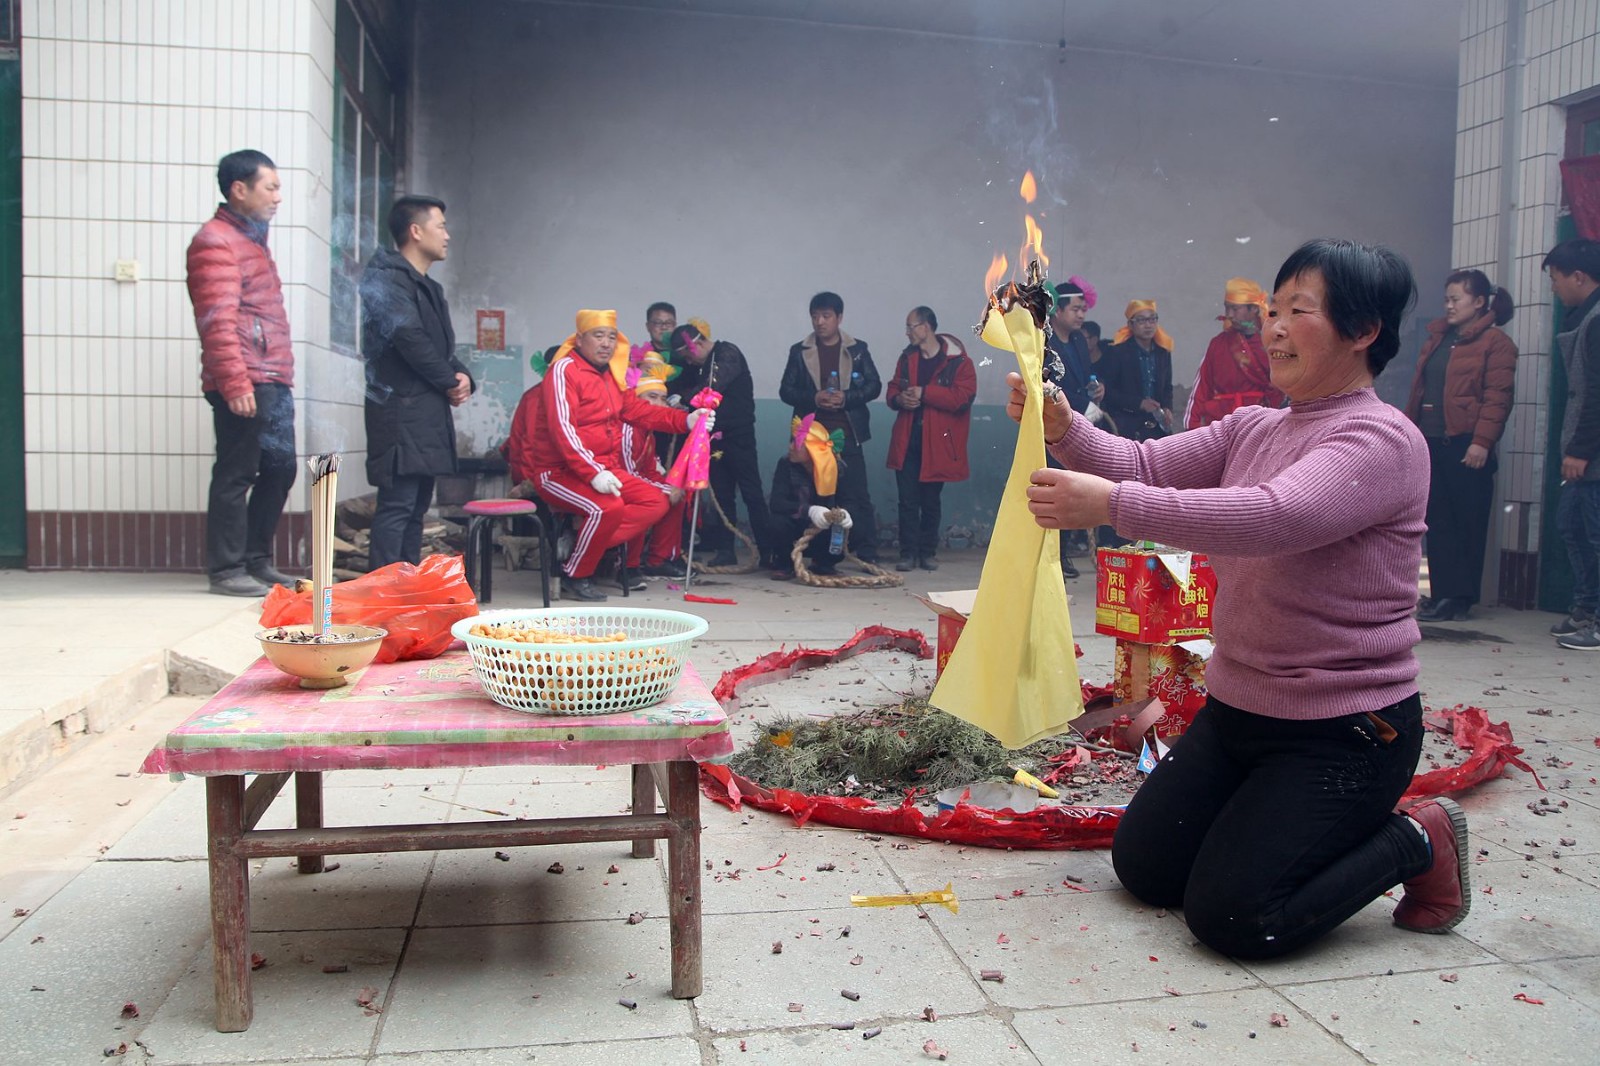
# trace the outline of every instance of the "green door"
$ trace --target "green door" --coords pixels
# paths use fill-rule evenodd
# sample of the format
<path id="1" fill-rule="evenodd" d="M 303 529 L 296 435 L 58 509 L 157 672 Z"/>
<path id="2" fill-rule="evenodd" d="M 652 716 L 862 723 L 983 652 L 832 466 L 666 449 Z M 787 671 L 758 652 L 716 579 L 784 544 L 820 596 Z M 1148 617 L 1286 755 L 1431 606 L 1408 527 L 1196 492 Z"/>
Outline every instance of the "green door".
<path id="1" fill-rule="evenodd" d="M 24 465 L 22 341 L 21 110 L 20 65 L 15 53 L 0 56 L 0 566 L 25 566 L 27 550 L 26 535 Z"/>

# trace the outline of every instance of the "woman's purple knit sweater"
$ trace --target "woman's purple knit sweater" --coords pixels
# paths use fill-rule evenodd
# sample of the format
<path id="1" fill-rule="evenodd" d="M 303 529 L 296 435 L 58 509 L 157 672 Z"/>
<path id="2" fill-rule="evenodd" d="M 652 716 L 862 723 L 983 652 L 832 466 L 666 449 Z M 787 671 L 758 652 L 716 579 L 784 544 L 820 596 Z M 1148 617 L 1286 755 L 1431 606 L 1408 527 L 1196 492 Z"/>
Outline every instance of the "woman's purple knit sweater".
<path id="1" fill-rule="evenodd" d="M 1376 710 L 1416 693 L 1418 627 L 1414 619 L 1429 474 L 1427 444 L 1409 420 L 1369 389 L 1280 408 L 1244 407 L 1208 427 L 1141 444 L 1099 431 L 1078 417 L 1051 452 L 1069 468 L 1120 482 L 1110 496 L 1111 522 L 1121 535 L 1206 553 L 1219 576 L 1212 630 L 1217 649 L 1207 667 L 1207 687 L 1221 702 L 1276 719 L 1315 719 Z"/>

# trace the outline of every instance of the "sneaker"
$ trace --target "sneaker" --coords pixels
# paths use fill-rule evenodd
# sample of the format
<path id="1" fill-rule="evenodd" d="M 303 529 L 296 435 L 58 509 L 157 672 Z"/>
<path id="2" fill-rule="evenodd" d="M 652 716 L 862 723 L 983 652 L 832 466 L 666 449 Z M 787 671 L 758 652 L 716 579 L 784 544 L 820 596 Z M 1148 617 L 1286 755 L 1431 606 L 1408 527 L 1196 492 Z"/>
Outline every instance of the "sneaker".
<path id="1" fill-rule="evenodd" d="M 575 578 L 567 577 L 562 580 L 561 598 L 590 602 L 606 601 L 609 597 L 597 587 L 593 578 Z"/>
<path id="2" fill-rule="evenodd" d="M 1558 646 L 1565 649 L 1590 651 L 1595 650 L 1600 650 L 1600 633 L 1597 633 L 1597 622 L 1591 620 L 1575 633 L 1558 638 L 1557 642 Z"/>
<path id="3" fill-rule="evenodd" d="M 1559 637 L 1566 637 L 1574 635 L 1580 632 L 1586 624 L 1593 622 L 1594 616 L 1592 612 L 1581 607 L 1574 607 L 1569 615 L 1551 627 L 1549 631 L 1552 636 Z"/>
<path id="4" fill-rule="evenodd" d="M 706 565 L 717 567 L 732 567 L 738 565 L 737 555 L 732 548 L 724 548 L 715 552 Z"/>
<path id="5" fill-rule="evenodd" d="M 1432 852 L 1431 864 L 1424 872 L 1404 883 L 1404 894 L 1393 915 L 1394 924 L 1411 931 L 1441 935 L 1460 923 L 1469 913 L 1471 901 L 1468 827 L 1465 812 L 1449 798 L 1421 802 L 1402 813 L 1423 827 Z"/>
<path id="6" fill-rule="evenodd" d="M 267 596 L 270 587 L 248 574 L 238 574 L 224 578 L 214 578 L 210 580 L 208 591 L 213 594 L 229 596 L 254 598 Z"/>
<path id="7" fill-rule="evenodd" d="M 909 572 L 915 569 L 916 565 L 916 561 L 910 556 L 901 556 L 895 566 L 896 570 L 902 572 Z"/>
<path id="8" fill-rule="evenodd" d="M 648 584 L 640 575 L 639 570 L 631 569 L 626 572 L 627 579 L 625 585 L 623 577 L 620 573 L 615 580 L 615 584 L 620 589 L 630 592 L 644 591 L 648 589 Z"/>
<path id="9" fill-rule="evenodd" d="M 932 556 L 928 556 L 919 560 L 918 565 L 922 570 L 931 572 L 939 569 L 939 564 L 936 558 Z"/>
<path id="10" fill-rule="evenodd" d="M 1062 571 L 1065 578 L 1070 579 L 1079 578 L 1080 572 L 1074 563 L 1070 559 L 1062 558 L 1061 563 Z"/>
<path id="11" fill-rule="evenodd" d="M 685 568 L 683 562 L 665 561 L 654 564 L 646 564 L 634 572 L 645 577 L 668 578 L 683 578 Z"/>
<path id="12" fill-rule="evenodd" d="M 263 564 L 249 568 L 249 575 L 269 587 L 281 584 L 292 591 L 299 579 L 283 573 L 269 564 Z"/>

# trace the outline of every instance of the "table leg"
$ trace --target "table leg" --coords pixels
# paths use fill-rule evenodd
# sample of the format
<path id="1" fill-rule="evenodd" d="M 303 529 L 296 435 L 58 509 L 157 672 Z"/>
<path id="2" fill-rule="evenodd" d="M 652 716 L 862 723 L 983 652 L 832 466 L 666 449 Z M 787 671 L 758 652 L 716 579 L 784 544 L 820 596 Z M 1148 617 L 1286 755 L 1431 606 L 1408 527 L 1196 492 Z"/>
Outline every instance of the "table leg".
<path id="1" fill-rule="evenodd" d="M 296 824 L 299 829 L 323 828 L 323 774 L 319 772 L 298 771 L 295 775 Z M 297 869 L 300 874 L 313 874 L 323 872 L 325 857 L 321 855 L 297 856 Z"/>
<path id="2" fill-rule="evenodd" d="M 650 764 L 633 764 L 632 769 L 632 813 L 634 817 L 652 817 L 657 813 L 655 781 Z M 653 838 L 633 839 L 631 854 L 633 858 L 652 858 L 655 854 L 655 842 Z"/>
<path id="3" fill-rule="evenodd" d="M 243 832 L 245 782 L 242 774 L 206 778 L 211 919 L 213 947 L 215 1013 L 217 1031 L 238 1032 L 248 1029 L 253 1015 L 250 951 L 250 909 L 247 859 L 238 856 L 234 850 Z"/>
<path id="4" fill-rule="evenodd" d="M 667 814 L 673 826 L 668 841 L 669 893 L 669 917 L 671 936 L 672 995 L 676 998 L 694 998 L 701 994 L 703 983 L 701 874 L 699 802 L 700 798 L 698 765 L 691 761 L 675 761 L 668 764 Z"/>

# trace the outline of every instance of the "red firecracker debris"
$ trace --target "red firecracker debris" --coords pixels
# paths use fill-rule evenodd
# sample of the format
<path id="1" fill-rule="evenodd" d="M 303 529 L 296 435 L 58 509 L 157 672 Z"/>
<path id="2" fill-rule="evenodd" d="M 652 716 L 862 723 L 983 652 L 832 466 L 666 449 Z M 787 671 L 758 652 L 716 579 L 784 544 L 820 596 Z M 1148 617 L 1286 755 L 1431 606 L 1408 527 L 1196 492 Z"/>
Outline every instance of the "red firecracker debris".
<path id="1" fill-rule="evenodd" d="M 1010 942 L 1009 938 L 1004 932 L 997 935 L 997 944 L 1004 945 Z"/>
<path id="2" fill-rule="evenodd" d="M 942 1048 L 932 1039 L 928 1039 L 923 1044 L 922 1049 L 925 1055 L 940 1061 L 947 1061 L 949 1052 Z"/>
<path id="3" fill-rule="evenodd" d="M 637 1009 L 637 1003 L 635 1000 L 626 998 L 619 998 L 618 1003 L 621 1006 L 631 1011 Z"/>
<path id="4" fill-rule="evenodd" d="M 616 864 L 612 864 L 607 871 L 608 874 L 615 874 L 620 873 L 620 868 Z"/>
<path id="5" fill-rule="evenodd" d="M 121 1009 L 120 1016 L 123 1020 L 135 1019 L 140 1016 L 140 1011 L 137 1005 L 131 1001 L 125 1003 Z"/>
<path id="6" fill-rule="evenodd" d="M 924 1008 L 922 1015 L 923 1020 L 930 1022 L 937 1022 L 938 1016 L 933 1006 L 929 1005 Z"/>
<path id="7" fill-rule="evenodd" d="M 1173 996 L 1181 996 L 1182 992 L 1171 986 L 1163 986 L 1162 990 L 1167 994 Z"/>
<path id="8" fill-rule="evenodd" d="M 1459 980 L 1459 973 L 1443 973 L 1439 975 L 1439 979 L 1443 982 L 1448 983 L 1457 983 Z"/>
<path id="9" fill-rule="evenodd" d="M 376 1002 L 379 993 L 377 989 L 369 986 L 361 989 L 356 998 L 357 1005 L 361 1006 L 368 1016 L 376 1015 L 382 1013 L 382 1008 Z"/>
<path id="10" fill-rule="evenodd" d="M 321 971 L 325 974 L 342 974 L 350 972 L 348 964 L 340 963 L 334 964 L 327 964 L 321 967 Z"/>
<path id="11" fill-rule="evenodd" d="M 783 950 L 783 945 L 781 940 L 772 942 L 771 951 L 772 954 L 781 954 Z"/>
<path id="12" fill-rule="evenodd" d="M 265 956 L 259 953 L 252 953 L 250 959 L 250 967 L 252 971 L 258 971 L 267 965 L 267 960 Z"/>
<path id="13" fill-rule="evenodd" d="M 765 871 L 777 868 L 783 864 L 788 857 L 787 852 L 780 854 L 776 861 L 771 864 L 755 867 L 759 871 Z"/>
<path id="14" fill-rule="evenodd" d="M 551 864 L 547 869 L 547 873 L 555 875 L 564 874 L 565 870 L 563 864 L 557 861 Z"/>
<path id="15" fill-rule="evenodd" d="M 1273 1012 L 1269 1018 L 1269 1024 L 1274 1027 L 1283 1028 L 1289 1026 L 1289 1020 L 1285 1014 L 1278 1012 Z"/>
<path id="16" fill-rule="evenodd" d="M 633 912 L 626 918 L 627 924 L 634 925 L 640 924 L 644 921 L 646 916 L 643 912 Z"/>
<path id="17" fill-rule="evenodd" d="M 996 969 L 984 969 L 980 971 L 980 979 L 983 981 L 1003 983 L 1005 979 L 1003 971 Z"/>
<path id="18" fill-rule="evenodd" d="M 1526 995 L 1525 993 L 1517 993 L 1512 998 L 1516 1001 L 1520 1001 L 1532 1005 L 1544 1005 L 1544 1000 Z"/>

